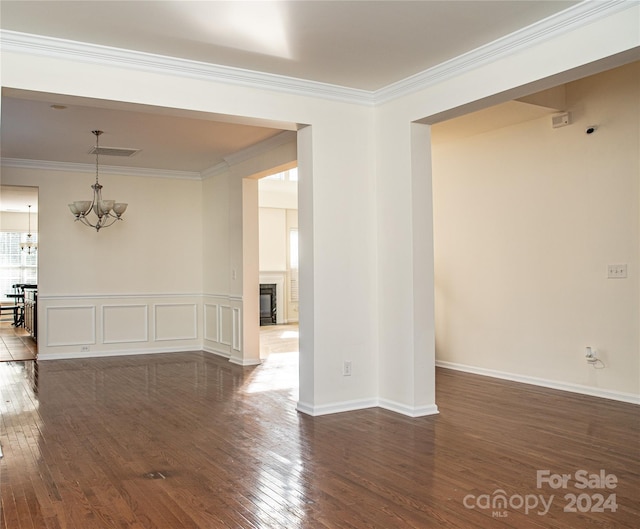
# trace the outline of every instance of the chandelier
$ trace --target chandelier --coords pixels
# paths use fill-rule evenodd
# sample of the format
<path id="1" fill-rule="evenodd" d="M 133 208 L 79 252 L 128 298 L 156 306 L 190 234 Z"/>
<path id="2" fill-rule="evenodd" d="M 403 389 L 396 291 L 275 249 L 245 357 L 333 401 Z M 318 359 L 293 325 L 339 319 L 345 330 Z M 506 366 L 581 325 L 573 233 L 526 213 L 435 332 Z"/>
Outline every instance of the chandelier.
<path id="1" fill-rule="evenodd" d="M 98 231 L 102 228 L 110 226 L 118 220 L 123 220 L 121 217 L 125 211 L 128 204 L 124 203 L 118 203 L 113 200 L 103 200 L 101 191 L 103 187 L 99 182 L 98 178 L 99 160 L 99 136 L 104 132 L 99 130 L 95 130 L 91 132 L 96 136 L 96 145 L 95 149 L 96 161 L 96 181 L 91 187 L 93 190 L 93 198 L 89 201 L 74 201 L 68 205 L 75 218 L 76 221 L 80 220 L 84 225 L 94 228 Z M 92 219 L 87 216 L 93 211 L 96 217 Z"/>
<path id="2" fill-rule="evenodd" d="M 26 241 L 20 243 L 21 251 L 25 251 L 29 254 L 37 252 L 37 243 L 33 241 L 32 237 L 30 221 L 31 215 L 31 205 L 28 205 L 28 226 L 29 230 L 28 232 Z"/>

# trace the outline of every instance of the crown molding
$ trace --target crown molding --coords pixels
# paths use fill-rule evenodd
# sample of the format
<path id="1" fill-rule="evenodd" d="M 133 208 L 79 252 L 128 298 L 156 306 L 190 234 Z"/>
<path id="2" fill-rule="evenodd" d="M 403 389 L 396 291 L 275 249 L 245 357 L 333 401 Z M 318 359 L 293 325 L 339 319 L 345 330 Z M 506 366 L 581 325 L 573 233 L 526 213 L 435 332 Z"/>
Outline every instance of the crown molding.
<path id="1" fill-rule="evenodd" d="M 225 162 L 230 166 L 236 165 L 245 161 L 272 150 L 282 145 L 297 141 L 297 133 L 294 131 L 284 131 L 252 146 L 246 148 L 231 154 L 224 157 Z"/>
<path id="2" fill-rule="evenodd" d="M 0 29 L 0 45 L 3 51 L 34 54 L 54 58 L 60 58 L 161 73 L 169 73 L 181 76 L 296 95 L 370 106 L 390 101 L 410 94 L 504 57 L 521 51 L 545 39 L 553 38 L 585 25 L 629 8 L 638 6 L 638 0 L 586 0 L 565 10 L 462 55 L 375 91 L 371 91 L 238 68 L 99 45 Z"/>
<path id="3" fill-rule="evenodd" d="M 277 135 L 225 157 L 223 161 L 201 172 L 182 171 L 120 166 L 100 165 L 100 174 L 106 174 L 117 175 L 199 180 L 211 177 L 222 173 L 232 166 L 291 142 L 295 142 L 297 136 L 295 131 L 283 131 Z M 10 158 L 2 158 L 0 166 L 24 169 L 90 173 L 95 172 L 95 165 L 91 164 Z"/>
<path id="4" fill-rule="evenodd" d="M 631 7 L 638 6 L 638 0 L 610 0 L 602 1 L 584 0 L 584 1 L 556 14 L 448 61 L 377 90 L 373 94 L 375 104 L 385 103 L 410 94 L 507 56 L 521 51 L 543 40 L 553 38 Z"/>
<path id="5" fill-rule="evenodd" d="M 201 177 L 204 181 L 204 179 L 210 178 L 223 173 L 229 169 L 230 167 L 228 163 L 223 161 L 205 170 L 201 173 Z"/>
<path id="6" fill-rule="evenodd" d="M 157 73 L 170 73 L 192 78 L 260 89 L 265 89 L 297 95 L 314 97 L 357 104 L 373 105 L 373 97 L 370 91 L 346 87 L 314 81 L 220 65 L 118 48 L 7 30 L 0 30 L 0 42 L 3 50 L 21 53 L 31 53 L 53 58 L 69 59 L 104 65 L 124 67 Z"/>
<path id="7" fill-rule="evenodd" d="M 24 169 L 58 171 L 64 172 L 85 173 L 95 173 L 95 164 L 74 163 L 10 158 L 2 158 L 1 163 L 2 167 L 8 167 Z M 146 168 L 100 165 L 100 174 L 105 174 L 131 176 L 154 177 L 180 179 L 201 179 L 201 174 L 197 172 Z"/>
<path id="8" fill-rule="evenodd" d="M 278 134 L 249 147 L 223 157 L 224 161 L 219 163 L 212 167 L 201 172 L 202 179 L 215 176 L 224 172 L 233 166 L 260 155 L 270 151 L 285 144 L 297 141 L 297 133 L 294 131 L 284 131 Z"/>

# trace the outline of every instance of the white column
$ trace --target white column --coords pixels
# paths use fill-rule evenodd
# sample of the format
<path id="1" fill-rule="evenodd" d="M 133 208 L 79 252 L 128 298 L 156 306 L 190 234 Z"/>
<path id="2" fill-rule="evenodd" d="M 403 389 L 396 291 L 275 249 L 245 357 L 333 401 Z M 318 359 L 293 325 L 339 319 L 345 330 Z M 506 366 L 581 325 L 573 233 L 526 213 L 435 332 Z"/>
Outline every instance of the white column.
<path id="1" fill-rule="evenodd" d="M 238 363 L 242 365 L 254 365 L 260 363 L 259 319 L 259 259 L 258 180 L 243 178 L 242 184 L 242 315 L 240 319 L 242 326 L 239 333 L 242 337 L 241 349 L 239 359 L 236 351 L 232 350 L 231 362 Z"/>
<path id="2" fill-rule="evenodd" d="M 411 187 L 412 227 L 413 309 L 413 403 L 413 415 L 426 415 L 438 412 L 435 403 L 435 343 L 434 272 L 433 207 L 431 159 L 431 126 L 411 123 Z"/>
<path id="3" fill-rule="evenodd" d="M 398 116 L 382 112 L 378 130 L 378 197 L 379 363 L 379 402 L 382 407 L 410 416 L 419 416 L 437 413 L 435 402 L 435 344 L 432 206 L 430 146 L 430 126 L 403 122 Z"/>
<path id="4" fill-rule="evenodd" d="M 298 131 L 297 141 L 298 157 L 298 221 L 299 243 L 299 396 L 297 407 L 298 411 L 313 414 L 313 405 L 315 401 L 314 367 L 315 351 L 314 292 L 314 242 L 313 219 L 313 175 L 312 152 L 312 127 L 308 126 Z"/>

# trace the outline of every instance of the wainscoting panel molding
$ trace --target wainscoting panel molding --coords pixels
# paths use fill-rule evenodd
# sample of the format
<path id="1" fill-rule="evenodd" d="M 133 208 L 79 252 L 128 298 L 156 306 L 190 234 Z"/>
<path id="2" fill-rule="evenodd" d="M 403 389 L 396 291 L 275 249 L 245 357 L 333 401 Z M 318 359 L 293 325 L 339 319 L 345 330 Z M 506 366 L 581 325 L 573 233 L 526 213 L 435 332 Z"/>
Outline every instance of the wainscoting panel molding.
<path id="1" fill-rule="evenodd" d="M 233 334 L 233 320 L 232 307 L 228 305 L 221 305 L 219 311 L 219 321 L 218 326 L 220 330 L 220 336 L 219 343 L 228 346 L 232 346 Z"/>
<path id="2" fill-rule="evenodd" d="M 240 309 L 234 306 L 233 311 L 233 339 L 232 346 L 233 350 L 239 352 L 241 351 L 242 335 L 242 317 Z"/>
<path id="3" fill-rule="evenodd" d="M 46 345 L 51 347 L 58 346 L 86 346 L 96 343 L 96 309 L 95 305 L 79 305 L 75 306 L 50 306 L 46 307 L 44 322 L 46 331 Z"/>
<path id="4" fill-rule="evenodd" d="M 203 323 L 203 342 L 202 347 L 204 351 L 229 359 L 241 356 L 235 348 L 242 348 L 241 330 L 238 323 L 242 321 L 242 297 L 221 294 L 208 294 L 203 296 L 203 310 L 204 314 Z"/>
<path id="5" fill-rule="evenodd" d="M 219 319 L 218 315 L 219 311 L 219 305 L 212 303 L 204 303 L 204 331 L 203 335 L 205 340 L 216 342 L 220 342 L 220 334 Z"/>
<path id="6" fill-rule="evenodd" d="M 154 326 L 155 332 L 154 341 L 185 340 L 197 339 L 197 305 L 194 303 L 166 303 L 166 304 L 154 304 Z"/>
<path id="7" fill-rule="evenodd" d="M 243 358 L 242 315 L 242 297 L 216 294 L 168 293 L 145 294 L 129 293 L 116 295 L 84 294 L 74 296 L 58 295 L 41 295 L 38 300 L 39 332 L 39 359 L 44 360 L 70 358 L 149 354 L 201 350 L 227 358 Z"/>
<path id="8" fill-rule="evenodd" d="M 137 342 L 147 342 L 149 338 L 148 308 L 146 304 L 131 304 L 129 305 L 104 305 L 102 311 L 103 343 L 108 344 L 130 343 Z"/>

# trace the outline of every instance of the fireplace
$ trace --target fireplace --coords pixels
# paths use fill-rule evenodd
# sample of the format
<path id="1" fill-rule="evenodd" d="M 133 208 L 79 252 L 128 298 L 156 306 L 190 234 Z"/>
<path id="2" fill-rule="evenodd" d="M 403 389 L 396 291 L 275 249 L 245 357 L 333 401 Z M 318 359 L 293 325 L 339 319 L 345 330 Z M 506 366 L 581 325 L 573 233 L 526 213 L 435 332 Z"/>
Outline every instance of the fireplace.
<path id="1" fill-rule="evenodd" d="M 276 288 L 276 284 L 260 284 L 260 325 L 275 325 L 277 322 L 277 311 Z"/>

